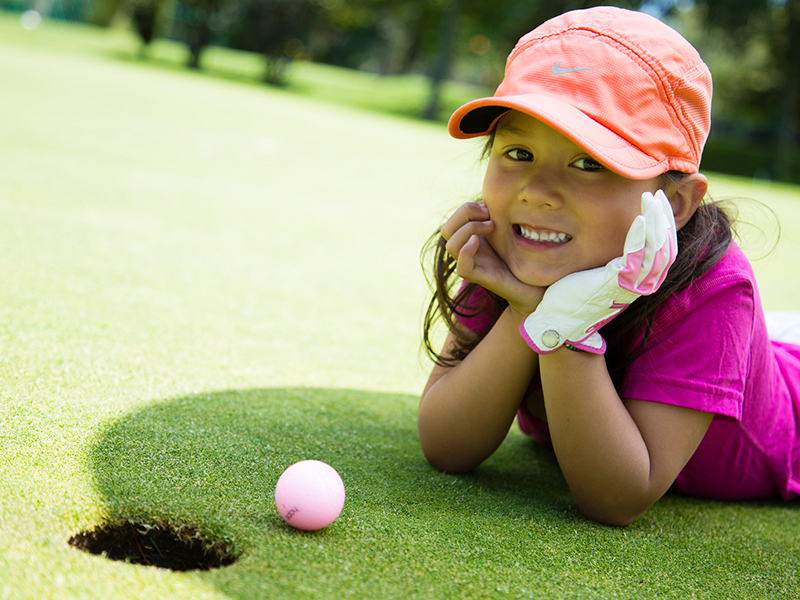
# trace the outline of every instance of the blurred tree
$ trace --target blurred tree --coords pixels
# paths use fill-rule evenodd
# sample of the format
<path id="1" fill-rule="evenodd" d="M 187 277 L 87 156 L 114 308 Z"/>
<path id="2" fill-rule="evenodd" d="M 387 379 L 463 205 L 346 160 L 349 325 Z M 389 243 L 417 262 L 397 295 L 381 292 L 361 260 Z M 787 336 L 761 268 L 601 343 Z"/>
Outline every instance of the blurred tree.
<path id="1" fill-rule="evenodd" d="M 385 75 L 407 72 L 410 64 L 408 56 L 414 52 L 412 46 L 416 37 L 416 30 L 420 25 L 417 15 L 424 12 L 428 3 L 417 0 L 320 0 L 325 14 L 312 38 L 311 47 L 315 57 L 335 65 L 371 70 Z"/>
<path id="2" fill-rule="evenodd" d="M 796 76 L 800 62 L 800 0 L 695 0 L 694 10 L 710 34 L 723 34 L 714 40 L 716 46 L 724 48 L 729 60 L 736 61 L 728 73 L 723 68 L 719 80 L 720 100 L 728 105 L 727 118 L 753 120 L 769 132 L 771 150 L 768 163 L 760 166 L 775 178 L 785 180 L 798 178 L 795 169 L 797 162 L 798 118 L 800 111 L 800 79 Z M 695 44 L 700 46 L 709 43 L 701 34 Z M 759 52 L 760 64 L 753 65 L 753 56 Z M 713 55 L 715 49 L 712 45 L 709 51 Z M 749 70 L 741 65 L 750 65 Z"/>
<path id="3" fill-rule="evenodd" d="M 718 152 L 714 169 L 760 152 L 771 157 L 756 166 L 768 169 L 773 177 L 787 179 L 795 166 L 800 180 L 800 155 L 797 151 L 800 104 L 800 79 L 794 74 L 800 61 L 800 0 L 537 0 L 246 0 L 129 0 L 136 4 L 131 17 L 146 48 L 157 26 L 157 4 L 174 1 L 173 35 L 190 47 L 189 65 L 198 69 L 201 53 L 214 35 L 217 42 L 264 54 L 266 82 L 285 84 L 288 66 L 299 57 L 386 74 L 422 72 L 429 78 L 429 95 L 420 110 L 425 119 L 438 119 L 445 82 L 452 77 L 491 87 L 500 83 L 505 58 L 520 37 L 549 18 L 566 11 L 610 3 L 617 6 L 654 12 L 669 20 L 696 45 L 712 67 L 715 79 L 715 132 Z M 720 130 L 729 139 L 744 140 L 743 131 L 749 136 L 735 160 L 731 151 L 736 144 L 722 140 Z M 754 131 L 759 131 L 762 139 L 754 141 Z"/>
<path id="4" fill-rule="evenodd" d="M 307 52 L 308 39 L 318 25 L 323 9 L 318 0 L 244 0 L 238 7 L 239 17 L 229 33 L 229 38 L 235 46 L 264 54 L 265 62 L 265 82 L 274 85 L 284 85 L 288 67 L 293 60 L 309 56 Z"/>
<path id="5" fill-rule="evenodd" d="M 92 17 L 91 20 L 97 25 L 101 27 L 108 27 L 110 26 L 119 7 L 119 0 L 91 0 L 85 4 L 91 8 Z"/>
<path id="6" fill-rule="evenodd" d="M 161 9 L 163 4 L 162 0 L 133 0 L 130 7 L 131 17 L 131 23 L 138 34 L 142 42 L 140 49 L 140 54 L 144 54 L 147 48 L 154 38 L 159 20 Z"/>
<path id="7" fill-rule="evenodd" d="M 548 19 L 566 11 L 610 4 L 602 0 L 531 0 L 523 2 L 516 0 L 495 0 L 489 3 L 482 0 L 438 0 L 426 4 L 431 12 L 430 19 L 438 23 L 438 27 L 428 29 L 428 34 L 434 36 L 436 43 L 429 66 L 430 92 L 426 106 L 422 112 L 423 118 L 434 119 L 438 117 L 443 82 L 451 74 L 456 58 L 476 51 L 469 48 L 469 42 L 474 40 L 475 35 L 479 35 L 491 45 L 493 39 L 506 56 L 520 37 Z M 641 5 L 641 0 L 620 0 L 612 3 L 620 7 L 632 8 Z M 463 28 L 472 31 L 467 43 L 458 48 L 459 31 Z"/>
<path id="8" fill-rule="evenodd" d="M 455 57 L 456 45 L 461 11 L 470 8 L 467 0 L 450 0 L 441 4 L 441 11 L 438 17 L 439 22 L 438 47 L 433 58 L 429 74 L 430 82 L 430 91 L 427 104 L 422 113 L 422 117 L 430 120 L 438 118 L 440 101 L 443 84 L 450 74 Z"/>
<path id="9" fill-rule="evenodd" d="M 177 36 L 188 46 L 190 53 L 187 63 L 188 68 L 199 69 L 201 54 L 211 41 L 215 21 L 219 21 L 225 8 L 238 0 L 177 0 L 175 7 L 175 13 L 173 18 L 176 23 Z"/>
<path id="10" fill-rule="evenodd" d="M 798 133 L 798 125 L 800 109 L 800 79 L 798 79 L 798 68 L 800 68 L 800 3 L 796 0 L 786 0 L 781 20 L 784 24 L 783 29 L 784 34 L 777 52 L 780 58 L 779 63 L 782 67 L 784 88 L 780 111 L 781 121 L 778 131 L 776 174 L 780 179 L 787 180 L 794 174 L 795 163 L 793 159 L 797 151 Z"/>

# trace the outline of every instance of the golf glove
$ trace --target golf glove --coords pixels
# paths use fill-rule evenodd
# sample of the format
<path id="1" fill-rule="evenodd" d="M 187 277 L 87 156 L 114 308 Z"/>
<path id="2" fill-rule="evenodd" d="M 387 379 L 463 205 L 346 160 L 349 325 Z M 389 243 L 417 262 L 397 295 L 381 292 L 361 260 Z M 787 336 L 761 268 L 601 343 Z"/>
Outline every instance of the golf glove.
<path id="1" fill-rule="evenodd" d="M 548 287 L 538 308 L 521 324 L 520 333 L 530 347 L 539 354 L 551 353 L 566 343 L 579 349 L 598 354 L 605 353 L 606 343 L 597 331 L 618 315 L 641 295 L 650 295 L 660 287 L 677 255 L 677 235 L 672 209 L 664 192 L 660 190 L 654 195 L 647 191 L 641 198 L 641 213 L 633 222 L 626 237 L 623 256 L 613 260 L 604 267 L 569 274 Z"/>

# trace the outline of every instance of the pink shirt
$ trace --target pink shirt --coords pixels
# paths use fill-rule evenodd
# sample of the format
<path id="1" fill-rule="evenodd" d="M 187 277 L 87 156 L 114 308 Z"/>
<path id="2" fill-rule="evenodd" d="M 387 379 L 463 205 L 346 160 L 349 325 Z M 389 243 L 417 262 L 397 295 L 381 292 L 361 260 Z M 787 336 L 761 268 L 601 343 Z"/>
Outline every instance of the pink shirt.
<path id="1" fill-rule="evenodd" d="M 651 335 L 642 354 L 627 369 L 619 390 L 620 397 L 663 403 L 713 413 L 715 417 L 696 452 L 676 479 L 672 489 L 685 494 L 721 499 L 735 499 L 778 496 L 789 499 L 800 495 L 800 442 L 798 438 L 800 407 L 800 346 L 768 340 L 763 313 L 752 269 L 740 249 L 733 243 L 722 259 L 700 278 L 668 299 L 658 310 Z M 550 440 L 545 423 L 534 418 L 523 403 L 518 414 L 518 422 L 522 430 L 546 445 Z M 487 320 L 479 315 L 462 321 L 468 327 L 478 332 L 488 326 Z M 469 303 L 483 302 L 486 291 L 479 289 Z"/>

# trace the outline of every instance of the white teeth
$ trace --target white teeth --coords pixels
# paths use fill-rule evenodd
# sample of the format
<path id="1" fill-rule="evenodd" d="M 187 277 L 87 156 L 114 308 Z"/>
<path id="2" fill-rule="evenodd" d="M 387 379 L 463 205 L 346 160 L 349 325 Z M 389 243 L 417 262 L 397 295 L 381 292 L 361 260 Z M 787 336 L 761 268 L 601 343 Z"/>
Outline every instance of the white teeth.
<path id="1" fill-rule="evenodd" d="M 563 243 L 571 239 L 571 237 L 564 233 L 548 232 L 539 232 L 527 229 L 520 226 L 519 229 L 521 235 L 525 238 L 534 241 L 543 241 L 553 243 Z"/>

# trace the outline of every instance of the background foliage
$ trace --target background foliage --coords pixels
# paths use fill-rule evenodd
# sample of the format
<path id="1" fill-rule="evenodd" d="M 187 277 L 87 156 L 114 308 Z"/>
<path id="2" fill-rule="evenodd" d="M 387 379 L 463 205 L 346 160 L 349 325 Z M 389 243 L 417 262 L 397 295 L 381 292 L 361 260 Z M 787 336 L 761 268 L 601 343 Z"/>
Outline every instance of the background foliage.
<path id="1" fill-rule="evenodd" d="M 287 85 L 295 61 L 314 61 L 387 75 L 424 74 L 429 80 L 429 94 L 419 108 L 419 115 L 428 119 L 444 118 L 440 99 L 447 81 L 455 80 L 480 85 L 490 90 L 500 82 L 506 56 L 519 37 L 546 19 L 562 12 L 610 2 L 585 0 L 345 0 L 0 0 L 0 8 L 18 11 L 35 10 L 47 17 L 135 28 L 142 40 L 143 55 L 154 38 L 163 37 L 184 42 L 188 50 L 186 64 L 193 69 L 203 68 L 203 54 L 211 44 L 259 53 L 263 58 L 262 80 L 271 85 Z M 800 82 L 795 73 L 800 60 L 800 0 L 616 0 L 613 5 L 650 12 L 674 26 L 699 48 L 714 74 L 716 91 L 712 134 L 705 154 L 704 169 L 763 178 L 800 182 L 800 155 L 797 147 Z"/>

